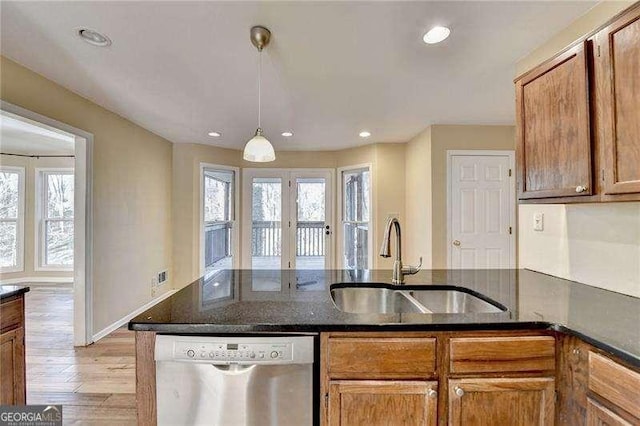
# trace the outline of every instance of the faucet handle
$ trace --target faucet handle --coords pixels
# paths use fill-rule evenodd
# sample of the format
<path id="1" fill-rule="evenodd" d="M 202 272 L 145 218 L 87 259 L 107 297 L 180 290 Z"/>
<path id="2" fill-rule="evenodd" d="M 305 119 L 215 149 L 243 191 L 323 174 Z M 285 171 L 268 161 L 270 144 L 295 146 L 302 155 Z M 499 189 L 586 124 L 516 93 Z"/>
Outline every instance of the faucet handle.
<path id="1" fill-rule="evenodd" d="M 416 266 L 407 265 L 403 266 L 402 271 L 403 275 L 411 275 L 415 274 L 420 270 L 422 266 L 423 260 L 422 255 L 419 259 L 419 264 Z"/>

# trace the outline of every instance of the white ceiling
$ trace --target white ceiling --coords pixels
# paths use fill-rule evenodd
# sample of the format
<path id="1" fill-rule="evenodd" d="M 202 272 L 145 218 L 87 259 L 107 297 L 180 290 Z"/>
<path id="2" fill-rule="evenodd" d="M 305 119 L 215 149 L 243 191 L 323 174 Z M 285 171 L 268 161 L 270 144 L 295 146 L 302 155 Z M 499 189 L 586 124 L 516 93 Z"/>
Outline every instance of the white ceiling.
<path id="1" fill-rule="evenodd" d="M 162 136 L 174 142 L 204 143 L 240 149 L 254 133 L 257 119 L 257 53 L 248 38 L 250 26 L 261 23 L 273 31 L 272 44 L 265 50 L 263 71 L 263 127 L 267 136 L 279 150 L 338 149 L 370 142 L 405 142 L 430 124 L 512 124 L 514 120 L 514 63 L 593 6 L 594 1 L 474 2 L 174 2 L 20 2 L 2 1 L 1 22 L 2 54 Z M 99 49 L 80 40 L 73 31 L 80 27 L 90 27 L 111 37 L 113 46 Z M 434 25 L 449 25 L 453 34 L 439 45 L 424 45 L 421 34 Z M 366 142 L 357 136 L 362 128 L 373 134 Z M 212 130 L 223 132 L 223 137 L 215 139 L 205 135 Z M 292 129 L 294 137 L 287 139 L 279 134 Z"/>
<path id="2" fill-rule="evenodd" d="M 0 112 L 0 152 L 12 154 L 35 155 L 74 155 L 74 136 L 60 130 L 5 112 Z"/>

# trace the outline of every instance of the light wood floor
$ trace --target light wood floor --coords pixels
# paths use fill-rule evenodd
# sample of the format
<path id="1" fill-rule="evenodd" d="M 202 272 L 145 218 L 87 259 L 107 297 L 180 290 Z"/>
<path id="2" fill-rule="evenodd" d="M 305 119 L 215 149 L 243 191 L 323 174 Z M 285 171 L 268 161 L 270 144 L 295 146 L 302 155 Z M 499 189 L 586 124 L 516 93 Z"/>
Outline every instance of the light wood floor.
<path id="1" fill-rule="evenodd" d="M 76 425 L 134 425 L 136 421 L 135 394 L 135 366 L 134 333 L 124 328 L 119 329 L 97 342 L 85 348 L 74 348 L 72 329 L 73 307 L 73 296 L 70 288 L 33 287 L 26 295 L 26 336 L 27 404 L 63 404 L 63 424 Z"/>

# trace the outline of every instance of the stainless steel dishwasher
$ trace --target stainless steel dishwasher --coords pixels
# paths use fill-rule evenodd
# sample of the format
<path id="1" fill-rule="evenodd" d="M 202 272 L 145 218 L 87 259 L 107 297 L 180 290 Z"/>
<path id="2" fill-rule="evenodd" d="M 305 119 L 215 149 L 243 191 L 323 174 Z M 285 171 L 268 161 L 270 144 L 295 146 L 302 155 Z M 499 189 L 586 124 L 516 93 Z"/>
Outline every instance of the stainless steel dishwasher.
<path id="1" fill-rule="evenodd" d="M 313 379 L 314 341 L 313 336 L 269 337 L 212 337 L 157 335 L 155 349 L 158 425 L 204 425 L 227 426 L 287 425 L 296 426 L 313 425 Z"/>

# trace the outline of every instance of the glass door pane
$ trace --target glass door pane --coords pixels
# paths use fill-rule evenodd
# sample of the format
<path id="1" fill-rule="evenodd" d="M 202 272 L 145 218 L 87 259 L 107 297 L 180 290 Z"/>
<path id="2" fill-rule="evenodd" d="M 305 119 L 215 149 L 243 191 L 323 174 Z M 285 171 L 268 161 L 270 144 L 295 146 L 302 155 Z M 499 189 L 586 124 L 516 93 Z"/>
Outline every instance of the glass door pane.
<path id="1" fill-rule="evenodd" d="M 369 269 L 369 239 L 370 201 L 369 197 L 370 191 L 370 173 L 368 169 L 356 169 L 343 172 L 342 181 L 342 193 L 343 201 L 342 221 L 343 245 L 342 252 L 343 268 L 348 269 Z"/>
<path id="2" fill-rule="evenodd" d="M 203 238 L 204 248 L 204 276 L 210 276 L 222 270 L 233 269 L 234 265 L 233 259 L 234 247 L 233 229 L 235 196 L 234 192 L 235 178 L 235 172 L 231 170 L 204 169 L 203 182 L 203 202 L 204 234 Z"/>
<path id="3" fill-rule="evenodd" d="M 282 179 L 275 177 L 259 177 L 252 180 L 251 191 L 251 210 L 252 214 L 251 233 L 251 269 L 282 269 Z"/>
<path id="4" fill-rule="evenodd" d="M 325 269 L 327 252 L 326 247 L 327 236 L 326 205 L 326 178 L 296 178 L 296 206 L 295 265 L 296 269 Z"/>

